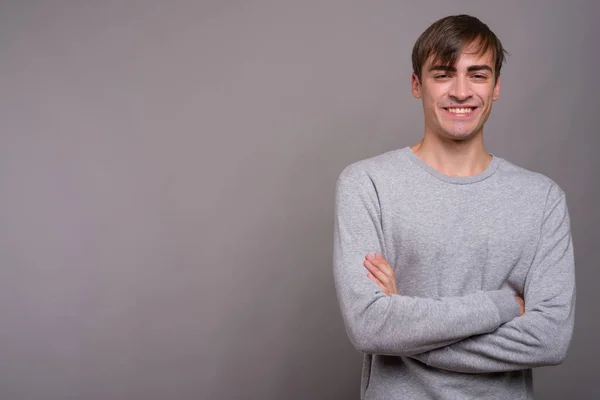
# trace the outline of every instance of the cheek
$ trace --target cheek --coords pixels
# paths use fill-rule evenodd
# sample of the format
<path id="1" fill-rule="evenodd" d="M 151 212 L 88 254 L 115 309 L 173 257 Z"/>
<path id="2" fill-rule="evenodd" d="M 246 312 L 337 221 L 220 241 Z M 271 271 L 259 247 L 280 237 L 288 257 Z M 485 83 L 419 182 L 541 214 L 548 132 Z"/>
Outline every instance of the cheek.
<path id="1" fill-rule="evenodd" d="M 425 98 L 425 103 L 430 110 L 434 110 L 434 111 L 438 108 L 436 98 L 430 95 Z"/>
<path id="2" fill-rule="evenodd" d="M 496 99 L 497 95 L 497 91 L 492 87 L 488 88 L 486 89 L 488 90 L 482 90 L 482 91 L 477 94 L 488 103 Z"/>
<path id="3" fill-rule="evenodd" d="M 437 105 L 432 101 L 430 101 L 427 106 L 426 108 L 426 112 L 431 115 L 437 115 L 439 112 Z"/>

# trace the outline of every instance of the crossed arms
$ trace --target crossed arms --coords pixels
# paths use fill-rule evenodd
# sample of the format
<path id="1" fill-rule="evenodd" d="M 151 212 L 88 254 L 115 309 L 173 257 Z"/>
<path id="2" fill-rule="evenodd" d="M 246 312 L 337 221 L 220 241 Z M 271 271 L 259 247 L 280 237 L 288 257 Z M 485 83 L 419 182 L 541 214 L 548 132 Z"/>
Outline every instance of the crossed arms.
<path id="1" fill-rule="evenodd" d="M 413 357 L 431 366 L 456 372 L 479 373 L 509 371 L 562 363 L 564 359 L 572 336 L 574 317 L 575 291 L 573 253 L 568 212 L 564 195 L 557 187 L 550 192 L 544 215 L 537 252 L 527 275 L 523 295 L 525 307 L 523 313 L 514 293 L 508 290 L 481 291 L 458 297 L 420 298 L 385 292 L 382 285 L 367 277 L 367 271 L 363 265 L 366 253 L 383 253 L 383 239 L 379 204 L 375 189 L 350 177 L 340 177 L 336 189 L 336 203 L 334 247 L 334 276 L 338 298 L 349 338 L 357 349 L 365 353 Z"/>

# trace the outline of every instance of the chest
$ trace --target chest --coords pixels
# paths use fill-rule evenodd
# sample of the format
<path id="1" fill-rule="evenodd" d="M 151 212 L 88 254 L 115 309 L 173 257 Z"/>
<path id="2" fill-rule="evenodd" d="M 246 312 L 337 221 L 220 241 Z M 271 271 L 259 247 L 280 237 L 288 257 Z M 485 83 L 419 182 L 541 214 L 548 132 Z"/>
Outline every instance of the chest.
<path id="1" fill-rule="evenodd" d="M 407 294 L 428 296 L 449 295 L 460 295 L 477 290 L 493 290 L 507 285 L 511 286 L 518 292 L 522 291 L 527 271 L 534 254 L 538 239 L 543 206 L 538 213 L 525 203 L 527 199 L 512 193 L 476 193 L 461 186 L 436 193 L 421 193 L 417 190 L 382 203 L 382 226 L 385 238 L 385 246 L 390 262 L 395 268 L 398 285 Z"/>

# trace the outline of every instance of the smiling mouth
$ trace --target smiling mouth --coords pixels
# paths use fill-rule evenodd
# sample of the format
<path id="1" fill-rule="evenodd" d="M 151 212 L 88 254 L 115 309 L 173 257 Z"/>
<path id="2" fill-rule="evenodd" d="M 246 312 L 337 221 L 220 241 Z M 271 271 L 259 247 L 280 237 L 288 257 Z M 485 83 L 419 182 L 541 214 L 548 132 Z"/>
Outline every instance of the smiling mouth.
<path id="1" fill-rule="evenodd" d="M 460 116 L 467 116 L 469 115 L 479 107 L 459 107 L 461 108 L 455 107 L 444 107 L 444 109 L 448 112 L 453 115 Z"/>

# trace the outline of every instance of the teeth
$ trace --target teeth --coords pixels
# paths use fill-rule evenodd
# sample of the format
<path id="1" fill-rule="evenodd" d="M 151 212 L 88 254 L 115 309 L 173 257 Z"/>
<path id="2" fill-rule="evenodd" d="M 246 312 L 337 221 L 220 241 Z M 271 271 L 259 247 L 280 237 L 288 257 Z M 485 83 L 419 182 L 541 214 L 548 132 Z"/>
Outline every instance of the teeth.
<path id="1" fill-rule="evenodd" d="M 461 114 L 465 114 L 470 112 L 474 109 L 472 108 L 448 108 L 448 112 L 449 111 L 452 113 Z"/>

